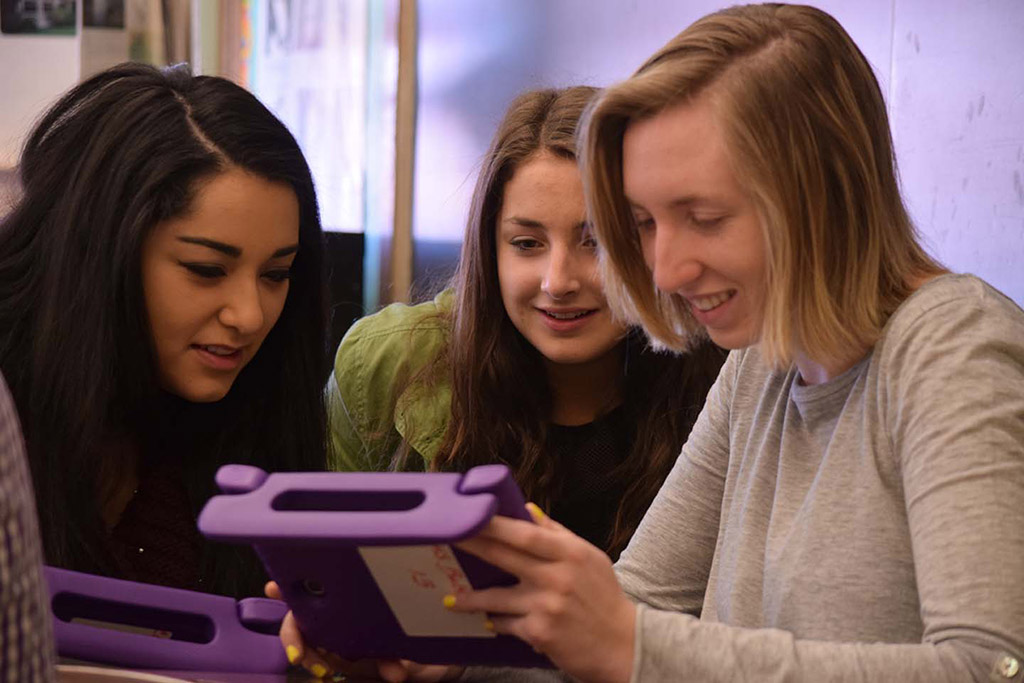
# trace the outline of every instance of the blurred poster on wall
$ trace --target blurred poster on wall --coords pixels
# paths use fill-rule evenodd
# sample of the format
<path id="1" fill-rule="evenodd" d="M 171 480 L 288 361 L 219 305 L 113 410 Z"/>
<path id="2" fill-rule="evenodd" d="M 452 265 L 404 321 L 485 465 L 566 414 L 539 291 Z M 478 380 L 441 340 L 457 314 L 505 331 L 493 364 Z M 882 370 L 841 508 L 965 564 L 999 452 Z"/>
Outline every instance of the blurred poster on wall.
<path id="1" fill-rule="evenodd" d="M 250 89 L 286 124 L 297 139 L 310 165 L 316 185 L 324 228 L 331 231 L 362 232 L 364 212 L 364 187 L 366 156 L 367 42 L 369 0 L 268 0 L 251 4 L 253 41 L 248 82 Z"/>
<path id="2" fill-rule="evenodd" d="M 12 34 L 76 35 L 76 0 L 0 0 L 0 32 Z"/>
<path id="3" fill-rule="evenodd" d="M 83 23 L 84 27 L 107 28 L 125 28 L 125 0 L 83 0 Z"/>

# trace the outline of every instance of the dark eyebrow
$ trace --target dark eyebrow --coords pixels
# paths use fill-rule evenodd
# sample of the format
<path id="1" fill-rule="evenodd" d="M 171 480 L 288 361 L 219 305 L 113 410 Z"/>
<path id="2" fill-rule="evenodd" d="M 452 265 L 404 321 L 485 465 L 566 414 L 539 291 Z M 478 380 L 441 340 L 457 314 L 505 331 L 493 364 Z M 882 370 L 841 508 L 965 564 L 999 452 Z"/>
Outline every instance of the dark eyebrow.
<path id="1" fill-rule="evenodd" d="M 235 258 L 239 257 L 243 251 L 237 247 L 213 240 L 199 237 L 180 236 L 176 239 L 183 242 L 207 247 L 223 253 L 228 256 Z M 271 258 L 277 258 L 289 255 L 298 251 L 300 245 L 294 244 L 275 251 Z"/>
<path id="2" fill-rule="evenodd" d="M 505 222 L 513 223 L 522 227 L 540 229 L 546 229 L 543 223 L 533 219 L 515 216 L 507 218 Z"/>
<path id="3" fill-rule="evenodd" d="M 295 253 L 299 250 L 299 244 L 294 244 L 280 249 L 279 249 L 273 253 L 272 258 L 277 258 L 289 255 Z"/>
<path id="4" fill-rule="evenodd" d="M 522 227 L 537 229 L 546 230 L 546 226 L 542 223 L 533 219 L 518 217 L 514 216 L 507 219 L 505 222 L 513 223 Z M 580 220 L 575 227 L 576 230 L 582 230 L 588 228 L 591 223 L 587 220 Z"/>
<path id="5" fill-rule="evenodd" d="M 180 236 L 176 238 L 183 242 L 207 247 L 236 258 L 241 255 L 242 250 L 237 247 L 220 242 L 200 237 Z"/>

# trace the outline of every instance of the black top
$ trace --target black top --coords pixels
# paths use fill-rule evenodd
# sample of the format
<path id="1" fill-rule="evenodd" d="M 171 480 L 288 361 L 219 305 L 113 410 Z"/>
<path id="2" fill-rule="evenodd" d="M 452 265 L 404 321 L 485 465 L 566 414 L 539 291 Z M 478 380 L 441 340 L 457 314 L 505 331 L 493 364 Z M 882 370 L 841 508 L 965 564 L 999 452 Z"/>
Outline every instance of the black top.
<path id="1" fill-rule="evenodd" d="M 557 457 L 564 466 L 561 490 L 549 512 L 552 518 L 597 547 L 607 550 L 619 504 L 625 493 L 628 483 L 614 472 L 628 456 L 633 444 L 635 425 L 621 405 L 609 413 L 588 424 L 576 426 L 549 425 L 548 443 L 552 457 Z"/>
<path id="2" fill-rule="evenodd" d="M 198 531 L 183 480 L 180 461 L 167 460 L 145 468 L 141 474 L 136 491 L 110 535 L 111 549 L 121 577 L 135 581 L 193 590 L 205 590 L 201 569 L 201 560 L 204 540 Z"/>
<path id="3" fill-rule="evenodd" d="M 210 590 L 201 570 L 204 540 L 198 532 L 183 481 L 182 462 L 169 456 L 143 466 L 137 491 L 110 535 L 111 548 L 121 578 L 201 591 Z M 549 425 L 547 442 L 550 457 L 558 458 L 563 467 L 560 490 L 549 513 L 556 520 L 595 546 L 607 550 L 618 507 L 629 483 L 614 472 L 628 455 L 633 444 L 635 425 L 621 406 L 591 423 L 578 426 Z"/>

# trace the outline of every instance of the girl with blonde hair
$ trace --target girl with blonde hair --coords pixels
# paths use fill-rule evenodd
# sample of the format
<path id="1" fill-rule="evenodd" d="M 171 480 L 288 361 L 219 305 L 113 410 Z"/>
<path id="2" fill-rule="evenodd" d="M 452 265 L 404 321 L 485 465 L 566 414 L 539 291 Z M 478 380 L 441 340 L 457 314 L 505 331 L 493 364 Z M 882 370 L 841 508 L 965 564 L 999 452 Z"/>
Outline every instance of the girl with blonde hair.
<path id="1" fill-rule="evenodd" d="M 664 346 L 681 349 L 705 335 L 732 351 L 679 458 L 614 570 L 608 558 L 533 508 L 538 525 L 498 517 L 463 548 L 519 576 L 518 586 L 459 595 L 454 610 L 490 612 L 496 631 L 518 635 L 575 677 L 593 681 L 909 681 L 1022 680 L 1024 672 L 1024 311 L 976 276 L 951 274 L 922 250 L 900 197 L 884 99 L 869 65 L 843 28 L 824 11 L 804 6 L 766 4 L 730 8 L 704 17 L 677 36 L 626 81 L 605 91 L 590 109 L 581 144 L 588 209 L 605 256 L 605 283 L 611 305 Z"/>

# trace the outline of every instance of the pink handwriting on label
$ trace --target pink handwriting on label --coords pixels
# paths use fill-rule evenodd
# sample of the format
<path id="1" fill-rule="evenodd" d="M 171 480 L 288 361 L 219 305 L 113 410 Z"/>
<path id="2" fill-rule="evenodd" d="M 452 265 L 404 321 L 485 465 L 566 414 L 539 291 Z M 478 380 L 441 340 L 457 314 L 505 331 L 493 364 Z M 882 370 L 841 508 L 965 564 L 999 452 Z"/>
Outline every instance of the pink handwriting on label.
<path id="1" fill-rule="evenodd" d="M 434 545 L 433 550 L 436 566 L 448 580 L 452 594 L 462 594 L 470 591 L 471 587 L 467 581 L 465 575 L 453 554 L 448 546 Z"/>
<path id="2" fill-rule="evenodd" d="M 413 584 L 421 588 L 428 589 L 436 589 L 437 586 L 427 573 L 419 570 L 411 570 L 410 573 L 411 580 Z"/>
<path id="3" fill-rule="evenodd" d="M 496 638 L 496 634 L 486 628 L 486 614 L 454 612 L 443 605 L 442 597 L 449 594 L 457 594 L 472 590 L 472 586 L 462 569 L 458 557 L 449 546 L 420 545 L 392 547 L 380 546 L 360 547 L 359 552 L 391 610 L 406 635 L 418 637 L 453 637 Z"/>

